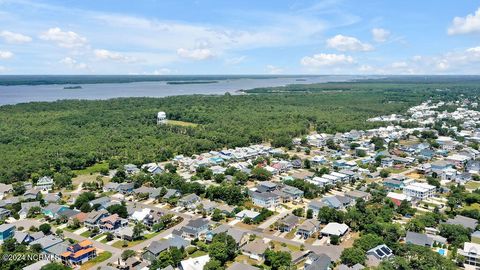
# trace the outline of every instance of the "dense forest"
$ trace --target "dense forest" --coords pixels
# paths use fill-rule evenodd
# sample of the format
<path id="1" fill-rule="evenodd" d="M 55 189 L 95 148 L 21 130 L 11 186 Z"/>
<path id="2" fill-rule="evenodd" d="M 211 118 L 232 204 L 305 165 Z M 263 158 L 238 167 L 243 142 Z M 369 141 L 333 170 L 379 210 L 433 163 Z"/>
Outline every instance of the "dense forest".
<path id="1" fill-rule="evenodd" d="M 377 83 L 339 83 L 308 85 L 299 85 L 252 90 L 252 93 L 268 92 L 280 90 L 286 93 L 212 96 L 179 96 L 163 98 L 123 98 L 99 101 L 87 101 L 69 100 L 53 102 L 41 102 L 4 106 L 0 107 L 0 181 L 8 183 L 28 179 L 34 174 L 41 175 L 47 170 L 51 172 L 85 168 L 103 160 L 108 161 L 111 165 L 131 162 L 137 164 L 168 159 L 177 154 L 190 154 L 226 147 L 233 147 L 269 141 L 277 145 L 287 142 L 294 136 L 305 134 L 311 129 L 331 133 L 346 131 L 353 129 L 365 129 L 377 127 L 382 123 L 364 122 L 368 118 L 379 115 L 402 112 L 411 106 L 431 97 L 445 99 L 476 93 L 477 84 L 458 85 Z M 156 115 L 158 111 L 165 111 L 169 119 L 196 123 L 196 126 L 156 125 Z"/>

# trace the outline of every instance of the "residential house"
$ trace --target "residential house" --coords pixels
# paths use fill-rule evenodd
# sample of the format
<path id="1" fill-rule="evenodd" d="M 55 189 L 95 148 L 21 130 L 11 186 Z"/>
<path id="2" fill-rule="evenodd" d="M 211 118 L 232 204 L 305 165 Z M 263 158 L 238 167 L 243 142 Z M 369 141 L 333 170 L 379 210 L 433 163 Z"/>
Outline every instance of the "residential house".
<path id="1" fill-rule="evenodd" d="M 109 214 L 107 210 L 103 209 L 99 210 L 95 210 L 90 212 L 84 222 L 85 227 L 89 228 L 87 229 L 92 229 L 98 226 L 101 219 L 108 216 Z"/>
<path id="2" fill-rule="evenodd" d="M 119 238 L 124 240 L 131 241 L 133 240 L 134 234 L 133 227 L 129 226 L 127 226 L 120 228 L 121 229 L 115 231 L 115 236 Z"/>
<path id="3" fill-rule="evenodd" d="M 98 208 L 97 209 L 97 210 L 101 209 L 105 209 L 110 205 L 111 201 L 112 201 L 110 197 L 106 196 L 104 196 L 95 199 L 89 202 L 90 207 Z"/>
<path id="4" fill-rule="evenodd" d="M 34 240 L 32 236 L 30 236 L 30 234 L 26 232 L 20 231 L 15 231 L 14 234 L 13 238 L 17 241 L 17 243 L 23 244 L 27 244 Z"/>
<path id="5" fill-rule="evenodd" d="M 186 247 L 190 244 L 189 241 L 185 240 L 181 237 L 174 235 L 170 238 L 158 241 L 152 241 L 149 246 L 145 248 L 144 252 L 142 254 L 142 258 L 151 262 L 155 261 L 156 260 L 160 253 L 173 247 L 175 247 L 179 249 L 183 247 L 184 248 Z"/>
<path id="6" fill-rule="evenodd" d="M 318 200 L 313 200 L 308 204 L 308 208 L 306 209 L 311 209 L 314 217 L 317 217 L 319 212 L 322 207 L 326 206 L 322 201 Z"/>
<path id="7" fill-rule="evenodd" d="M 293 230 L 295 228 L 299 221 L 299 217 L 296 216 L 291 214 L 289 214 L 287 215 L 278 221 L 279 226 L 278 229 L 282 232 L 289 232 Z"/>
<path id="8" fill-rule="evenodd" d="M 472 233 L 471 236 L 471 242 L 478 244 L 480 244 L 480 231 L 476 231 Z"/>
<path id="9" fill-rule="evenodd" d="M 423 246 L 432 247 L 434 243 L 441 244 L 445 244 L 447 240 L 443 237 L 436 235 L 432 235 L 419 233 L 408 231 L 406 235 L 405 240 L 406 243 L 410 243 L 416 245 Z"/>
<path id="10" fill-rule="evenodd" d="M 416 182 L 404 187 L 403 192 L 405 195 L 418 200 L 424 200 L 428 198 L 430 198 L 434 196 L 436 192 L 436 187 L 432 185 L 425 183 Z"/>
<path id="11" fill-rule="evenodd" d="M 304 192 L 298 188 L 286 185 L 282 188 L 281 189 L 282 192 L 287 195 L 287 200 L 290 201 L 298 201 L 302 199 L 304 195 Z"/>
<path id="12" fill-rule="evenodd" d="M 93 244 L 90 240 L 84 240 L 76 244 L 72 245 L 67 248 L 67 251 L 61 254 L 61 259 L 64 264 L 73 266 L 77 265 L 81 265 L 97 256 L 96 249 Z"/>
<path id="13" fill-rule="evenodd" d="M 198 218 L 200 219 L 195 219 L 191 220 L 184 226 L 180 229 L 181 236 L 194 239 L 199 238 L 204 235 L 208 232 L 209 225 L 209 221 L 206 219 Z"/>
<path id="14" fill-rule="evenodd" d="M 347 225 L 342 223 L 342 224 L 334 222 L 330 222 L 332 223 L 329 223 L 320 231 L 322 236 L 326 236 L 329 237 L 333 235 L 341 237 L 345 235 L 348 232 L 349 228 Z"/>
<path id="15" fill-rule="evenodd" d="M 262 239 L 256 239 L 253 241 L 248 243 L 241 248 L 242 253 L 246 255 L 250 258 L 258 261 L 262 261 L 264 258 L 264 254 L 269 245 L 265 244 Z"/>
<path id="16" fill-rule="evenodd" d="M 366 252 L 367 257 L 371 263 L 369 264 L 373 266 L 380 264 L 380 260 L 381 261 L 389 259 L 393 257 L 394 256 L 392 251 L 389 247 L 384 244 L 375 247 L 371 249 Z"/>
<path id="17" fill-rule="evenodd" d="M 27 200 L 38 200 L 41 193 L 40 194 L 40 190 L 36 189 L 27 189 L 23 195 L 24 199 Z"/>
<path id="18" fill-rule="evenodd" d="M 180 192 L 178 190 L 174 189 L 167 189 L 167 193 L 161 198 L 165 199 L 169 199 L 171 198 L 180 196 Z"/>
<path id="19" fill-rule="evenodd" d="M 147 216 L 143 219 L 143 225 L 144 223 L 147 227 L 152 228 L 153 225 L 159 223 L 160 219 L 164 216 L 164 213 L 160 211 L 156 210 L 151 210 Z"/>
<path id="20" fill-rule="evenodd" d="M 254 191 L 256 192 L 251 192 L 250 194 L 252 198 L 253 204 L 265 208 L 275 208 L 279 205 L 281 201 L 281 197 L 278 195 L 271 192 L 258 192 Z"/>
<path id="21" fill-rule="evenodd" d="M 5 219 L 11 215 L 11 211 L 7 209 L 3 208 L 0 208 L 0 220 L 4 220 Z"/>
<path id="22" fill-rule="evenodd" d="M 193 194 L 189 194 L 183 197 L 178 200 L 177 205 L 183 207 L 187 209 L 194 210 L 197 206 L 200 203 L 201 199 L 198 195 L 191 193 Z"/>
<path id="23" fill-rule="evenodd" d="M 28 244 L 31 246 L 36 244 L 40 244 L 41 245 L 43 250 L 46 251 L 54 246 L 63 242 L 63 240 L 62 239 L 52 235 L 49 235 L 36 239 Z M 32 237 L 34 237 L 33 234 Z"/>
<path id="24" fill-rule="evenodd" d="M 98 224 L 99 228 L 104 231 L 113 231 L 126 226 L 128 225 L 128 221 L 118 216 L 118 214 L 113 214 L 108 216 L 101 218 Z"/>
<path id="25" fill-rule="evenodd" d="M 365 201 L 371 200 L 370 199 L 371 197 L 370 193 L 358 190 L 353 190 L 345 193 L 345 196 L 355 201 L 358 199 L 362 199 Z"/>
<path id="26" fill-rule="evenodd" d="M 474 231 L 478 224 L 478 221 L 475 219 L 467 217 L 460 215 L 456 215 L 453 219 L 451 218 L 449 219 L 445 222 L 446 224 L 459 225 L 463 226 L 464 228 L 468 228 Z"/>
<path id="27" fill-rule="evenodd" d="M 141 171 L 140 170 L 136 165 L 132 164 L 126 164 L 125 166 L 124 164 L 124 169 L 126 173 L 130 175 L 136 174 Z"/>
<path id="28" fill-rule="evenodd" d="M 253 220 L 254 219 L 261 213 L 251 210 L 246 209 L 241 211 L 235 215 L 237 220 L 242 220 L 247 217 Z"/>
<path id="29" fill-rule="evenodd" d="M 218 203 L 211 201 L 208 199 L 203 199 L 200 204 L 205 212 L 208 214 L 210 214 L 218 207 Z"/>
<path id="30" fill-rule="evenodd" d="M 50 203 L 55 203 L 59 202 L 61 198 L 60 197 L 58 194 L 52 193 L 48 193 L 43 196 L 44 201 Z"/>
<path id="31" fill-rule="evenodd" d="M 203 255 L 203 256 L 192 258 L 187 259 L 180 262 L 181 268 L 179 269 L 186 270 L 196 270 L 203 269 L 206 264 L 210 261 L 210 259 L 209 255 Z"/>
<path id="32" fill-rule="evenodd" d="M 53 219 L 60 217 L 60 213 L 65 210 L 70 208 L 66 207 L 68 206 L 61 205 L 54 203 L 50 203 L 50 204 L 43 208 L 42 211 L 43 214 Z"/>
<path id="33" fill-rule="evenodd" d="M 257 192 L 271 192 L 277 189 L 278 187 L 279 186 L 275 183 L 268 181 L 263 181 L 258 184 L 256 188 L 257 188 Z"/>
<path id="34" fill-rule="evenodd" d="M 468 242 L 465 242 L 462 250 L 461 248 L 458 252 L 459 255 L 462 255 L 465 259 L 464 264 L 467 265 L 473 266 L 476 268 L 480 267 L 480 244 Z"/>
<path id="35" fill-rule="evenodd" d="M 305 239 L 310 237 L 314 234 L 319 231 L 320 227 L 320 222 L 316 219 L 306 219 L 302 224 L 298 226 L 296 234 L 300 235 Z"/>
<path id="36" fill-rule="evenodd" d="M 207 232 L 206 236 L 206 240 L 207 242 L 211 242 L 212 241 L 214 236 L 220 233 L 225 233 L 230 236 L 234 239 L 237 245 L 237 247 L 241 247 L 247 243 L 249 239 L 248 234 L 244 231 L 234 228 L 224 224 L 220 225 L 214 229 Z"/>
<path id="37" fill-rule="evenodd" d="M 304 263 L 304 270 L 328 270 L 333 269 L 333 261 L 328 255 L 321 253 L 322 254 L 311 253 L 307 258 Z"/>
<path id="38" fill-rule="evenodd" d="M 48 191 L 52 189 L 54 183 L 53 178 L 52 178 L 48 176 L 42 176 L 37 182 L 35 186 L 36 189 L 44 191 Z"/>
<path id="39" fill-rule="evenodd" d="M 13 237 L 14 236 L 16 227 L 12 224 L 8 224 L 4 223 L 5 224 L 0 225 L 0 243 L 4 242 L 3 241 Z"/>
<path id="40" fill-rule="evenodd" d="M 26 218 L 29 212 L 32 207 L 40 207 L 40 202 L 36 201 L 32 202 L 27 202 L 21 203 L 21 210 L 19 211 L 19 215 L 21 219 L 22 219 Z"/>
<path id="41" fill-rule="evenodd" d="M 6 195 L 11 193 L 13 192 L 13 188 L 11 184 L 8 184 L 0 183 L 0 200 L 4 200 L 3 199 Z"/>

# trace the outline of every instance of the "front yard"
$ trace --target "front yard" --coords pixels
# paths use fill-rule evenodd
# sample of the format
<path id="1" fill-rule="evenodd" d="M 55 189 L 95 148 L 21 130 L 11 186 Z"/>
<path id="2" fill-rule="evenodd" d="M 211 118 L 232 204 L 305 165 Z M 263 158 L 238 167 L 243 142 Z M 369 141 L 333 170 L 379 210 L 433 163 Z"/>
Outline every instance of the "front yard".
<path id="1" fill-rule="evenodd" d="M 83 264 L 80 269 L 83 270 L 92 268 L 94 265 L 102 262 L 109 259 L 112 255 L 112 253 L 107 251 L 103 251 L 102 253 L 98 254 L 98 256 L 91 260 Z"/>

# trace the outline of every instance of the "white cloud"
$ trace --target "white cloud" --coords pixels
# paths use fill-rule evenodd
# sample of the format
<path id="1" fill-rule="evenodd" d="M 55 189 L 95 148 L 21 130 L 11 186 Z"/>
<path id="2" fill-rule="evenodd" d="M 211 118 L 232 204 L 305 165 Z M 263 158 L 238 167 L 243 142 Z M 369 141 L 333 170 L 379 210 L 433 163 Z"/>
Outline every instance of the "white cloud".
<path id="1" fill-rule="evenodd" d="M 1 32 L 0 33 L 0 37 L 2 37 L 6 42 L 11 43 L 16 43 L 18 44 L 31 42 L 32 40 L 32 38 L 28 36 L 18 33 L 16 33 L 8 31 L 3 31 Z"/>
<path id="2" fill-rule="evenodd" d="M 213 57 L 216 55 L 208 48 L 201 48 L 191 49 L 179 48 L 178 50 L 177 48 L 177 53 L 180 57 L 187 58 L 195 60 L 205 60 Z"/>
<path id="3" fill-rule="evenodd" d="M 301 59 L 301 64 L 304 66 L 312 68 L 325 67 L 345 65 L 351 64 L 355 63 L 354 59 L 350 56 L 342 54 L 331 54 L 319 53 L 321 54 L 316 54 L 312 56 L 306 56 Z"/>
<path id="4" fill-rule="evenodd" d="M 279 74 L 283 73 L 284 69 L 283 68 L 272 65 L 267 65 L 266 68 L 268 74 Z"/>
<path id="5" fill-rule="evenodd" d="M 0 66 L 0 73 L 2 73 L 10 71 L 10 69 L 6 67 L 2 66 Z"/>
<path id="6" fill-rule="evenodd" d="M 44 40 L 55 42 L 58 46 L 66 48 L 75 48 L 82 47 L 87 45 L 87 39 L 74 32 L 70 31 L 62 31 L 59 27 L 49 29 L 45 32 L 40 35 L 40 38 Z"/>
<path id="7" fill-rule="evenodd" d="M 0 59 L 8 59 L 13 57 L 15 55 L 12 52 L 8 51 L 0 51 Z"/>
<path id="8" fill-rule="evenodd" d="M 151 74 L 154 75 L 167 75 L 172 73 L 172 70 L 171 70 L 167 68 L 162 68 L 154 70 Z"/>
<path id="9" fill-rule="evenodd" d="M 400 62 L 395 62 L 391 64 L 391 67 L 394 68 L 404 68 L 408 67 L 408 66 L 407 62 L 403 61 L 398 61 Z"/>
<path id="10" fill-rule="evenodd" d="M 473 14 L 469 14 L 465 17 L 455 17 L 452 22 L 452 24 L 448 29 L 447 31 L 449 35 L 464 34 L 466 34 L 480 32 L 480 8 Z"/>
<path id="11" fill-rule="evenodd" d="M 234 57 L 226 59 L 225 62 L 228 65 L 236 65 L 241 63 L 244 62 L 247 57 L 245 56 L 241 56 L 237 57 Z"/>
<path id="12" fill-rule="evenodd" d="M 102 49 L 96 49 L 95 51 L 94 49 L 94 54 L 98 59 L 107 60 L 119 61 L 126 62 L 133 62 L 137 60 L 135 58 L 126 56 L 121 54 L 117 52 L 113 52 L 108 50 Z"/>
<path id="13" fill-rule="evenodd" d="M 371 31 L 373 38 L 376 42 L 385 42 L 389 38 L 391 33 L 387 30 L 382 28 L 373 28 Z"/>
<path id="14" fill-rule="evenodd" d="M 74 59 L 70 57 L 66 57 L 62 59 L 59 62 L 73 69 L 89 69 L 88 65 L 84 63 L 78 63 L 77 60 Z"/>
<path id="15" fill-rule="evenodd" d="M 364 43 L 357 39 L 358 38 L 347 36 L 341 35 L 337 35 L 327 40 L 327 47 L 335 49 L 339 51 L 370 51 L 374 49 L 374 47 L 368 43 Z"/>

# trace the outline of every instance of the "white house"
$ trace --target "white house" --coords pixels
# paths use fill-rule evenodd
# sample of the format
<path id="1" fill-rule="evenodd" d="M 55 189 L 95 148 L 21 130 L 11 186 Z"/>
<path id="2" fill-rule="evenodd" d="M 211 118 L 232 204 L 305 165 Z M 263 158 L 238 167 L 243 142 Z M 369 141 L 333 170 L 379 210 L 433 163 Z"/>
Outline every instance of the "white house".
<path id="1" fill-rule="evenodd" d="M 403 191 L 403 193 L 407 196 L 414 198 L 414 199 L 423 200 L 434 196 L 436 190 L 436 186 L 430 185 L 426 183 L 420 183 L 416 182 L 406 186 Z"/>
<path id="2" fill-rule="evenodd" d="M 157 124 L 166 124 L 167 120 L 166 113 L 162 111 L 160 111 L 159 113 L 158 111 L 157 118 Z"/>
<path id="3" fill-rule="evenodd" d="M 54 183 L 53 179 L 51 177 L 45 176 L 44 176 L 37 181 L 36 185 L 36 189 L 40 190 L 45 191 L 51 190 Z"/>

